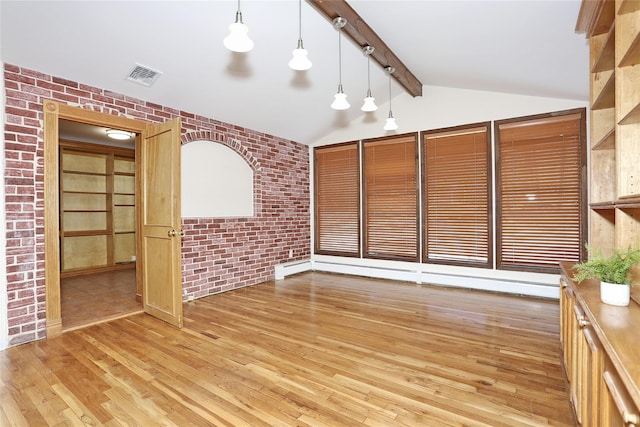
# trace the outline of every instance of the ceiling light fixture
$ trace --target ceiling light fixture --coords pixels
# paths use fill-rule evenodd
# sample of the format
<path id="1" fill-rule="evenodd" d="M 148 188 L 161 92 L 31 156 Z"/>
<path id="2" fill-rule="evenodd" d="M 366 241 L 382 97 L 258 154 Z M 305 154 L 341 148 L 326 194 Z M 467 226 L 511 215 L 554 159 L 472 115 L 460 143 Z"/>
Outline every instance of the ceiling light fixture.
<path id="1" fill-rule="evenodd" d="M 339 59 L 339 80 L 338 91 L 334 96 L 335 98 L 330 107 L 336 110 L 347 110 L 350 106 L 346 99 L 347 95 L 343 91 L 341 79 L 341 29 L 345 26 L 347 22 L 344 18 L 340 17 L 336 17 L 333 21 L 334 28 L 338 31 Z"/>
<path id="2" fill-rule="evenodd" d="M 389 81 L 389 113 L 388 117 L 384 126 L 384 130 L 395 130 L 399 128 L 392 113 L 391 102 L 391 74 L 395 72 L 395 68 L 390 66 L 385 67 L 385 72 L 387 72 Z"/>
<path id="3" fill-rule="evenodd" d="M 127 131 L 112 129 L 107 129 L 106 132 L 107 136 L 110 138 L 118 140 L 127 140 L 133 137 L 135 135 L 132 133 Z"/>
<path id="4" fill-rule="evenodd" d="M 299 0 L 299 36 L 298 41 L 297 48 L 292 51 L 293 57 L 288 64 L 291 69 L 301 71 L 310 69 L 312 66 L 312 62 L 307 58 L 308 54 L 307 50 L 303 46 L 303 42 L 301 34 L 301 0 Z"/>
<path id="5" fill-rule="evenodd" d="M 240 8 L 240 0 L 238 0 L 238 6 L 236 14 L 235 22 L 229 25 L 230 34 L 223 41 L 225 47 L 232 51 L 241 53 L 250 51 L 254 46 L 254 42 L 248 37 L 248 27 L 242 22 L 242 14 Z"/>
<path id="6" fill-rule="evenodd" d="M 372 96 L 370 86 L 370 56 L 376 49 L 372 46 L 367 45 L 363 48 L 363 52 L 367 57 L 367 76 L 368 80 L 367 93 L 362 106 L 361 110 L 365 112 L 369 112 L 376 111 L 378 108 L 374 101 L 376 100 Z"/>

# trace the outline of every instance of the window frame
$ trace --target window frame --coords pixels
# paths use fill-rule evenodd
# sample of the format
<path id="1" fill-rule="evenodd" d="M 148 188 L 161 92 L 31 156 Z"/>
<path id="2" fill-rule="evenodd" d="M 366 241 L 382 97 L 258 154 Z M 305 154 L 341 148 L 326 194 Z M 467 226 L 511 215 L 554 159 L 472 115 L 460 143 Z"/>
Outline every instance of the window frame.
<path id="1" fill-rule="evenodd" d="M 410 132 L 407 133 L 367 139 L 361 140 L 362 150 L 361 160 L 362 164 L 361 180 L 362 192 L 362 216 L 363 258 L 402 261 L 415 262 L 419 262 L 420 258 L 420 196 L 419 183 L 420 179 L 419 162 L 419 132 Z M 413 164 L 413 169 L 415 176 L 415 199 L 416 203 L 415 210 L 415 253 L 410 256 L 406 255 L 382 255 L 370 253 L 369 234 L 370 225 L 368 220 L 369 214 L 368 210 L 369 206 L 367 194 L 368 189 L 367 180 L 367 145 L 378 143 L 384 141 L 388 141 L 412 137 L 415 148 Z"/>
<path id="2" fill-rule="evenodd" d="M 422 205 L 421 209 L 422 217 L 422 262 L 426 264 L 432 264 L 453 265 L 482 268 L 493 268 L 494 256 L 494 244 L 493 191 L 493 181 L 492 132 L 491 121 L 481 122 L 424 131 L 421 132 L 421 191 Z M 429 244 L 428 221 L 429 197 L 428 190 L 429 180 L 427 142 L 430 136 L 441 134 L 444 138 L 448 133 L 452 136 L 457 134 L 461 135 L 478 128 L 484 128 L 485 136 L 486 160 L 485 166 L 486 180 L 486 194 L 487 236 L 486 261 L 449 260 L 440 258 L 429 258 Z"/>
<path id="3" fill-rule="evenodd" d="M 556 274 L 560 271 L 559 267 L 541 266 L 522 264 L 504 263 L 502 255 L 503 243 L 503 203 L 501 189 L 502 185 L 501 164 L 501 153 L 500 126 L 536 120 L 552 119 L 556 117 L 568 115 L 579 115 L 579 140 L 578 144 L 580 152 L 578 158 L 580 175 L 579 179 L 578 210 L 578 218 L 579 230 L 578 235 L 579 243 L 579 260 L 583 261 L 586 257 L 586 244 L 588 240 L 588 225 L 587 220 L 588 216 L 587 203 L 588 205 L 587 160 L 586 111 L 586 107 L 512 118 L 494 121 L 495 155 L 496 184 L 495 195 L 496 229 L 495 233 L 496 243 L 496 270 L 524 271 Z"/>
<path id="4" fill-rule="evenodd" d="M 361 149 L 359 141 L 351 141 L 342 143 L 315 147 L 313 149 L 314 174 L 314 254 L 336 256 L 360 258 L 362 253 L 362 235 L 361 182 Z M 319 171 L 318 164 L 318 152 L 324 149 L 339 149 L 350 145 L 354 145 L 356 150 L 356 171 L 357 179 L 356 185 L 357 199 L 357 233 L 355 237 L 357 241 L 357 249 L 356 253 L 339 251 L 323 250 L 320 248 L 321 238 L 320 240 L 319 215 L 318 190 L 319 182 L 318 175 Z"/>

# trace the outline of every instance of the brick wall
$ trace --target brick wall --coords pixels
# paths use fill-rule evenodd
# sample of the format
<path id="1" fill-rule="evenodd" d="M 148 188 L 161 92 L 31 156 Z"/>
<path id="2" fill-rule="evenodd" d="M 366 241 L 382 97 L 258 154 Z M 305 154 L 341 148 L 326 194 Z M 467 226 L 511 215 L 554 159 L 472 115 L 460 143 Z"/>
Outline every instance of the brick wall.
<path id="1" fill-rule="evenodd" d="M 197 298 L 228 290 L 259 283 L 273 278 L 274 265 L 290 261 L 289 250 L 294 249 L 294 260 L 308 258 L 310 254 L 309 169 L 307 147 L 294 142 L 189 113 L 12 65 L 5 64 L 4 72 L 6 99 L 5 108 L 6 118 L 4 139 L 6 208 L 6 249 L 9 345 L 15 345 L 45 337 L 43 144 L 43 101 L 49 99 L 74 106 L 156 123 L 178 116 L 182 118 L 182 144 L 197 140 L 206 140 L 227 145 L 243 157 L 254 170 L 255 216 L 251 218 L 191 218 L 183 220 L 184 237 L 182 251 L 183 299 Z"/>

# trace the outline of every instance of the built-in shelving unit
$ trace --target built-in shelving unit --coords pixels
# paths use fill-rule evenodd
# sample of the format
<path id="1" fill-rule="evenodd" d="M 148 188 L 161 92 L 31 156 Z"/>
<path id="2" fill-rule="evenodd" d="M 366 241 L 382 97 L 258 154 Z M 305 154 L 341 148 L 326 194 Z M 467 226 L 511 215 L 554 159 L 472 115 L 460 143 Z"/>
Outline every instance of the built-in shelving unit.
<path id="1" fill-rule="evenodd" d="M 61 275 L 65 276 L 122 268 L 132 267 L 135 260 L 136 250 L 135 239 L 135 162 L 133 150 L 90 144 L 60 141 L 60 227 Z"/>
<path id="2" fill-rule="evenodd" d="M 640 0 L 583 0 L 576 29 L 587 34 L 590 46 L 591 97 L 590 204 L 590 247 L 607 256 L 617 249 L 640 248 Z M 560 295 L 561 319 L 561 340 L 565 369 L 569 383 L 569 396 L 577 423 L 582 426 L 607 426 L 640 425 L 640 389 L 638 385 L 640 363 L 634 345 L 640 320 L 640 283 L 634 282 L 630 307 L 612 307 L 600 302 L 597 281 L 588 280 L 578 284 L 572 282 L 572 265 L 563 262 Z"/>
<path id="3" fill-rule="evenodd" d="M 616 248 L 640 247 L 640 65 L 640 0 L 608 0 L 588 1 L 584 0 L 576 30 L 586 32 L 590 45 L 591 96 L 590 207 L 590 245 L 605 255 L 612 253 Z"/>

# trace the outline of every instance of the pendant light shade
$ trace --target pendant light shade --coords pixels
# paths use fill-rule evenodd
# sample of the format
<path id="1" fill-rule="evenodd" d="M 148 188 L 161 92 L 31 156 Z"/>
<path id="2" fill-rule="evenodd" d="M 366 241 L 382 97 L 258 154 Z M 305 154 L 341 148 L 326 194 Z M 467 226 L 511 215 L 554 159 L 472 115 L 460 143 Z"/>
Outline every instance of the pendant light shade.
<path id="1" fill-rule="evenodd" d="M 291 69 L 300 71 L 309 69 L 312 67 L 312 63 L 308 58 L 308 53 L 306 49 L 304 49 L 303 42 L 301 34 L 301 0 L 299 0 L 299 36 L 298 41 L 297 48 L 292 51 L 293 58 L 289 62 L 288 64 Z"/>
<path id="2" fill-rule="evenodd" d="M 395 120 L 395 119 L 392 114 L 392 111 L 389 111 L 389 115 L 386 121 L 384 126 L 384 130 L 394 130 L 398 129 L 398 125 Z"/>
<path id="3" fill-rule="evenodd" d="M 371 46 L 366 46 L 363 48 L 363 52 L 367 57 L 367 74 L 368 80 L 367 93 L 362 106 L 361 110 L 365 112 L 372 112 L 377 110 L 378 108 L 374 101 L 376 100 L 372 96 L 370 86 L 370 55 L 374 52 L 375 48 Z"/>
<path id="4" fill-rule="evenodd" d="M 335 110 L 345 110 L 351 107 L 346 98 L 348 96 L 343 92 L 342 85 L 339 85 L 338 90 L 338 91 L 334 96 L 334 100 L 331 105 L 331 108 Z"/>
<path id="5" fill-rule="evenodd" d="M 385 67 L 385 72 L 387 72 L 389 81 L 389 114 L 384 126 L 384 130 L 390 131 L 398 129 L 398 126 L 393 115 L 391 105 L 391 75 L 395 70 L 395 68 L 390 66 Z"/>
<path id="6" fill-rule="evenodd" d="M 375 103 L 375 98 L 372 97 L 370 91 L 368 91 L 367 97 L 364 98 L 364 102 L 362 107 L 361 108 L 362 111 L 367 112 L 372 112 L 377 110 L 378 108 L 376 104 Z"/>
<path id="7" fill-rule="evenodd" d="M 339 81 L 338 90 L 334 97 L 335 98 L 330 107 L 336 110 L 345 110 L 351 107 L 349 103 L 348 103 L 346 98 L 347 96 L 343 91 L 341 79 L 341 29 L 345 26 L 347 22 L 344 18 L 340 17 L 336 17 L 333 21 L 334 27 L 338 30 L 339 60 Z"/>
<path id="8" fill-rule="evenodd" d="M 298 47 L 292 51 L 293 57 L 288 63 L 289 67 L 294 70 L 301 71 L 310 69 L 312 66 L 312 62 L 307 58 L 308 54 L 307 50 L 303 48 L 302 41 L 300 38 L 299 42 Z"/>
<path id="9" fill-rule="evenodd" d="M 248 37 L 248 27 L 242 22 L 242 14 L 240 8 L 240 0 L 238 0 L 238 8 L 236 14 L 235 22 L 229 25 L 230 34 L 223 41 L 225 47 L 230 50 L 236 52 L 247 52 L 253 49 L 255 43 Z"/>

